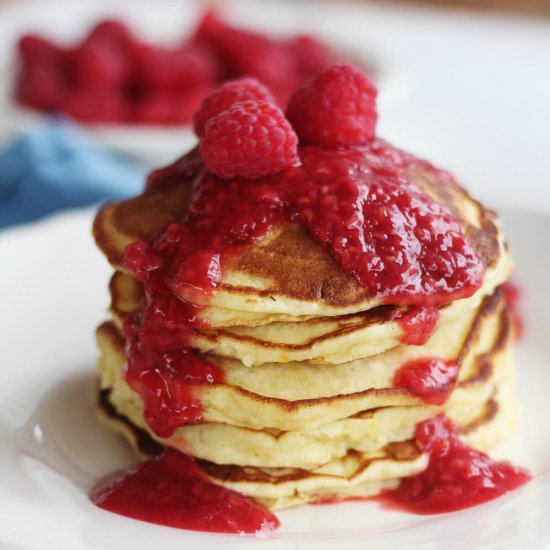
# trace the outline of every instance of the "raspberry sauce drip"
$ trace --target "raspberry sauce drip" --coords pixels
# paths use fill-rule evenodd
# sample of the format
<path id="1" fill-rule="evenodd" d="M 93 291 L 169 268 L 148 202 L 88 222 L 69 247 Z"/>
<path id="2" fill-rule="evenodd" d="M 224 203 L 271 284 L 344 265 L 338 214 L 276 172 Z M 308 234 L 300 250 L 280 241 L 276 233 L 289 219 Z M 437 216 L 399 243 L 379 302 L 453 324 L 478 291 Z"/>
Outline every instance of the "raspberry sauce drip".
<path id="1" fill-rule="evenodd" d="M 179 169 L 183 183 L 194 173 L 193 192 L 186 219 L 171 225 L 149 242 L 134 243 L 126 248 L 125 265 L 144 285 L 148 299 L 145 307 L 125 323 L 125 334 L 128 344 L 127 383 L 143 397 L 146 419 L 156 434 L 167 438 L 178 425 L 201 421 L 199 390 L 201 385 L 223 381 L 220 370 L 195 355 L 190 348 L 192 336 L 198 325 L 199 304 L 206 304 L 220 282 L 224 266 L 247 245 L 263 236 L 272 228 L 288 220 L 302 224 L 311 234 L 368 293 L 382 302 L 415 307 L 397 319 L 404 329 L 403 341 L 415 345 L 424 344 L 437 322 L 437 306 L 471 295 L 481 286 L 485 268 L 462 232 L 459 224 L 446 207 L 438 203 L 409 180 L 406 170 L 420 168 L 448 180 L 449 175 L 379 140 L 374 140 L 369 146 L 333 151 L 303 146 L 299 151 L 301 164 L 277 175 L 252 181 L 241 178 L 224 180 L 201 168 L 194 151 L 164 171 L 158 172 L 148 181 L 151 189 L 175 184 Z"/>
<path id="2" fill-rule="evenodd" d="M 385 504 L 419 514 L 435 514 L 449 512 L 471 507 L 494 499 L 524 484 L 532 478 L 528 471 L 505 462 L 495 461 L 485 454 L 470 447 L 461 441 L 456 434 L 454 424 L 447 418 L 442 414 L 418 424 L 415 433 L 415 438 L 418 446 L 429 455 L 429 464 L 424 471 L 404 479 L 396 490 L 386 493 L 378 498 Z"/>
<path id="3" fill-rule="evenodd" d="M 329 250 L 344 270 L 354 276 L 368 293 L 387 302 L 402 305 L 437 305 L 470 295 L 481 285 L 484 273 L 483 265 L 464 236 L 457 221 L 447 209 L 413 184 L 406 173 L 406 169 L 418 166 L 433 173 L 436 169 L 376 139 L 370 146 L 334 151 L 306 147 L 301 150 L 302 167 L 298 170 L 305 178 L 299 185 L 287 184 L 288 208 L 289 217 L 300 221 L 322 245 Z M 282 181 L 288 181 L 283 173 Z"/>
<path id="4" fill-rule="evenodd" d="M 178 298 L 166 288 L 160 272 L 153 268 L 157 266 L 152 256 L 147 256 L 143 244 L 129 249 L 126 255 L 127 264 L 133 268 L 135 274 L 146 278 L 147 303 L 142 309 L 125 320 L 124 331 L 127 343 L 126 347 L 127 365 L 124 376 L 129 386 L 141 396 L 144 408 L 144 419 L 159 437 L 169 437 L 178 426 L 200 422 L 203 417 L 199 399 L 195 396 L 198 386 L 223 381 L 223 374 L 219 368 L 203 359 L 186 344 L 189 340 L 193 327 L 197 325 L 196 316 L 198 308 Z"/>
<path id="5" fill-rule="evenodd" d="M 502 285 L 504 296 L 512 322 L 516 340 L 519 341 L 522 339 L 524 333 L 525 325 L 520 306 L 521 296 L 521 291 L 517 284 L 511 282 L 507 282 Z"/>
<path id="6" fill-rule="evenodd" d="M 195 198 L 189 209 L 188 222 L 170 226 L 152 241 L 135 243 L 125 249 L 125 262 L 136 278 L 143 282 L 147 297 L 146 306 L 126 320 L 124 328 L 127 344 L 127 364 L 125 378 L 130 387 L 141 395 L 144 407 L 144 417 L 151 428 L 159 437 L 170 437 L 178 426 L 200 422 L 202 417 L 199 395 L 201 386 L 223 381 L 223 371 L 194 352 L 190 346 L 192 332 L 202 325 L 197 316 L 201 308 L 194 303 L 207 303 L 221 276 L 221 255 L 226 260 L 239 252 L 244 244 L 265 233 L 273 223 L 282 219 L 276 196 L 267 183 L 259 183 L 248 190 L 248 200 L 243 202 L 237 182 L 224 182 L 228 189 L 222 194 L 219 187 L 211 184 L 213 176 L 203 175 L 195 188 Z M 251 218 L 251 212 L 266 212 L 262 219 Z M 166 172 L 167 178 L 173 178 L 173 168 Z M 155 186 L 160 185 L 157 174 Z M 223 212 L 232 213 L 224 217 Z"/>
<path id="7" fill-rule="evenodd" d="M 406 388 L 411 393 L 420 398 L 427 403 L 437 405 L 442 405 L 447 401 L 455 386 L 458 378 L 458 365 L 453 362 L 447 362 L 437 358 L 423 358 L 409 361 L 402 365 L 394 375 L 393 383 L 394 387 Z"/>
<path id="8" fill-rule="evenodd" d="M 254 533 L 260 536 L 265 536 L 280 525 L 278 518 L 253 499 L 212 483 L 200 470 L 193 459 L 182 453 L 167 449 L 161 456 L 144 462 L 125 472 L 100 483 L 92 495 L 93 502 L 101 508 L 124 516 L 152 523 L 189 530 L 224 533 Z"/>
<path id="9" fill-rule="evenodd" d="M 401 340 L 404 344 L 421 346 L 427 342 L 433 331 L 437 323 L 439 316 L 439 309 L 433 306 L 416 306 L 404 311 L 399 311 L 394 318 L 402 329 Z"/>

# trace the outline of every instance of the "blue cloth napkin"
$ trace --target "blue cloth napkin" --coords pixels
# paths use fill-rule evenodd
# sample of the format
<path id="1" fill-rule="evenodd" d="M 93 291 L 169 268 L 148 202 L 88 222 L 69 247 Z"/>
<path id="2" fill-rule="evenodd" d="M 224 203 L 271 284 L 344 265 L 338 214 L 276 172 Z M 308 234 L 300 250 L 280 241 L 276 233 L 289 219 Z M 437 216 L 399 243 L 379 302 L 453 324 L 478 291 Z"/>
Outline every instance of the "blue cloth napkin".
<path id="1" fill-rule="evenodd" d="M 137 194 L 144 188 L 145 168 L 113 154 L 101 148 L 86 134 L 68 121 L 55 119 L 21 136 L 0 153 L 0 229 L 38 219 L 59 210 L 83 206 L 103 201 L 121 199 Z"/>

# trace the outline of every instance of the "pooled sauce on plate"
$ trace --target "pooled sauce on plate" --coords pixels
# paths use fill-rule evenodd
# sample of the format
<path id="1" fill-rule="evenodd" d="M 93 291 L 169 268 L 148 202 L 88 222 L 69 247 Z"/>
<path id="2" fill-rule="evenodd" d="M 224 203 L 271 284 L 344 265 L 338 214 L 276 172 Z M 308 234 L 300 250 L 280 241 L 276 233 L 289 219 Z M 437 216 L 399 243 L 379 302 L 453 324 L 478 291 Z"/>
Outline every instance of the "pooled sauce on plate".
<path id="1" fill-rule="evenodd" d="M 280 525 L 277 517 L 251 498 L 212 483 L 196 465 L 194 459 L 182 453 L 166 448 L 162 455 L 141 463 L 122 474 L 112 476 L 98 485 L 92 496 L 93 502 L 101 508 L 125 516 L 149 522 L 183 529 L 209 532 L 230 533 L 253 533 L 259 536 L 266 535 Z"/>
<path id="2" fill-rule="evenodd" d="M 495 461 L 484 453 L 471 448 L 457 437 L 452 421 L 441 414 L 417 425 L 415 437 L 418 446 L 430 456 L 427 468 L 421 472 L 402 480 L 398 488 L 375 498 L 392 507 L 420 514 L 435 514 L 449 512 L 471 507 L 496 498 L 524 484 L 532 478 L 528 471 L 505 462 Z"/>

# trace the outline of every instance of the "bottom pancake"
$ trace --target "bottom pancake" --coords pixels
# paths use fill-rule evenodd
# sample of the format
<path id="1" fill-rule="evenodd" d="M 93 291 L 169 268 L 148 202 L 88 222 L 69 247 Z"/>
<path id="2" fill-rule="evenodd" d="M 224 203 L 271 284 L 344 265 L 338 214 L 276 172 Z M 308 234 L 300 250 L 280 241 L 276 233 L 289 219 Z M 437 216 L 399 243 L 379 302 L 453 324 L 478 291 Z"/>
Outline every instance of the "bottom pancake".
<path id="1" fill-rule="evenodd" d="M 351 451 L 345 456 L 310 471 L 296 468 L 262 468 L 232 465 L 220 465 L 197 458 L 198 464 L 206 475 L 215 483 L 253 497 L 272 510 L 281 509 L 300 504 L 322 501 L 335 501 L 352 497 L 369 497 L 397 487 L 401 479 L 422 471 L 427 465 L 428 457 L 420 452 L 413 439 L 401 442 L 391 443 L 376 451 L 365 453 Z M 481 450 L 486 450 L 512 429 L 515 423 L 514 383 L 511 378 L 500 384 L 494 395 L 483 406 L 478 417 L 459 428 L 459 434 L 470 445 Z M 164 448 L 145 431 L 133 425 L 125 416 L 118 414 L 108 399 L 108 390 L 102 390 L 99 399 L 99 415 L 102 421 L 125 437 L 142 457 L 158 455 Z"/>

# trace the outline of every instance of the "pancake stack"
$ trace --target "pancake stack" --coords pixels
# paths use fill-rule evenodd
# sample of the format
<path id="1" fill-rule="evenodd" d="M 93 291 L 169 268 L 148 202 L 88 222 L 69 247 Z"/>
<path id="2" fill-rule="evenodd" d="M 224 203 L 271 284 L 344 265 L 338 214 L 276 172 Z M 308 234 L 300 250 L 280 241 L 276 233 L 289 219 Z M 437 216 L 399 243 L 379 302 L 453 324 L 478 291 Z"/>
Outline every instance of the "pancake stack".
<path id="1" fill-rule="evenodd" d="M 123 258 L 126 244 L 149 239 L 185 216 L 192 190 L 192 181 L 186 177 L 164 189 L 152 190 L 134 199 L 105 206 L 95 219 L 94 234 L 98 245 L 115 269 L 110 285 L 112 318 L 98 328 L 101 417 L 127 437 L 142 454 L 155 454 L 167 446 L 192 456 L 212 481 L 255 498 L 273 510 L 303 503 L 369 496 L 397 486 L 401 479 L 425 469 L 428 459 L 413 439 L 416 425 L 442 411 L 456 423 L 459 435 L 471 446 L 485 450 L 511 429 L 515 415 L 511 323 L 501 287 L 508 277 L 512 266 L 495 214 L 476 202 L 454 181 L 418 166 L 407 173 L 412 182 L 451 211 L 486 269 L 483 284 L 471 297 L 455 300 L 439 308 L 436 326 L 428 339 L 413 339 L 399 320 L 409 312 L 407 307 L 395 306 L 371 296 L 297 223 L 285 222 L 246 247 L 225 266 L 220 286 L 207 301 L 189 294 L 180 298 L 197 303 L 200 322 L 189 338 L 195 353 L 223 372 L 222 382 L 190 384 L 194 399 L 201 405 L 200 421 L 179 427 L 166 438 L 154 433 L 145 417 L 142 398 L 125 382 L 126 346 L 123 322 L 141 308 L 147 299 L 142 284 L 127 271 Z M 442 405 L 428 403 L 408 387 L 394 384 L 397 371 L 408 361 L 436 358 L 459 366 L 458 380 L 448 400 Z"/>

